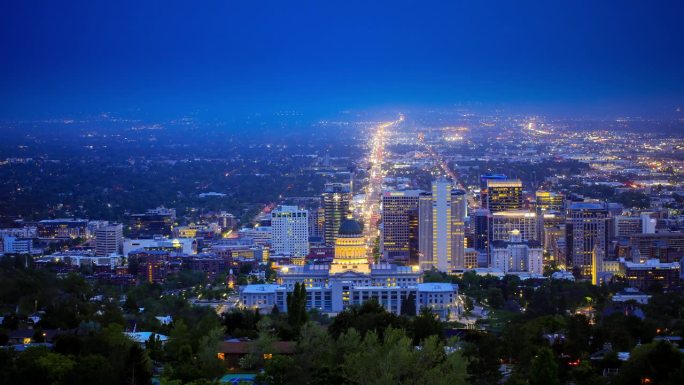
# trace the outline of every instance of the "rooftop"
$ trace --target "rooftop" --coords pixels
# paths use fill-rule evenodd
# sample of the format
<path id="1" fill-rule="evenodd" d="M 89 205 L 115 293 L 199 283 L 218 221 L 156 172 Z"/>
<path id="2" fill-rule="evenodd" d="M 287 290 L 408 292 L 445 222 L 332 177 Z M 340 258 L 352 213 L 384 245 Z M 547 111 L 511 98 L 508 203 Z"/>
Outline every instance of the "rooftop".
<path id="1" fill-rule="evenodd" d="M 450 292 L 457 288 L 457 285 L 449 283 L 423 283 L 416 285 L 418 292 Z"/>
<path id="2" fill-rule="evenodd" d="M 242 288 L 242 292 L 250 294 L 267 293 L 275 293 L 277 289 L 282 286 L 275 284 L 250 284 Z"/>

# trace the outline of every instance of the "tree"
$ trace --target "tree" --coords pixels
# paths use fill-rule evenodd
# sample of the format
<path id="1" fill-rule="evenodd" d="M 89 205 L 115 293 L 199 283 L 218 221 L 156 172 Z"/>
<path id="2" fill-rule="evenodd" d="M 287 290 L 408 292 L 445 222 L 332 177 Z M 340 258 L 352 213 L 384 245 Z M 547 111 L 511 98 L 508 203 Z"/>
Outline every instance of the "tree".
<path id="1" fill-rule="evenodd" d="M 270 385 L 285 385 L 293 383 L 292 379 L 293 375 L 294 359 L 290 357 L 281 355 L 276 355 L 271 359 L 267 360 L 265 365 L 264 372 L 258 375 L 257 382 Z"/>
<path id="2" fill-rule="evenodd" d="M 111 365 L 107 359 L 100 355 L 88 355 L 80 358 L 71 377 L 69 382 L 74 385 L 90 385 L 94 384 L 103 385 L 112 385 L 116 383 L 115 380 L 116 378 L 111 375 L 112 370 Z"/>
<path id="3" fill-rule="evenodd" d="M 413 345 L 420 345 L 427 337 L 434 336 L 439 339 L 442 339 L 443 329 L 443 324 L 437 318 L 430 308 L 425 307 L 421 309 L 420 314 L 411 321 L 410 330 L 413 337 Z"/>
<path id="4" fill-rule="evenodd" d="M 465 361 L 458 351 L 447 353 L 444 345 L 434 336 L 427 338 L 421 349 L 415 349 L 409 337 L 401 330 L 389 328 L 385 333 L 383 338 L 373 331 L 368 333 L 357 348 L 344 355 L 344 360 L 341 366 L 340 371 L 347 382 L 354 384 L 390 384 L 405 383 L 446 385 L 451 384 L 459 385 L 466 384 L 466 368 Z"/>
<path id="5" fill-rule="evenodd" d="M 410 292 L 406 297 L 401 299 L 401 316 L 415 316 L 417 311 L 416 306 L 416 298 L 414 292 Z"/>
<path id="6" fill-rule="evenodd" d="M 169 359 L 176 361 L 183 361 L 187 359 L 186 352 L 184 355 L 183 351 L 186 346 L 190 348 L 190 355 L 192 355 L 192 339 L 189 328 L 187 326 L 181 319 L 180 321 L 175 322 L 170 334 L 169 339 L 165 346 L 165 350 Z"/>
<path id="7" fill-rule="evenodd" d="M 474 303 L 471 297 L 469 296 L 465 296 L 464 307 L 465 312 L 468 313 L 472 312 L 473 309 L 474 311 Z"/>
<path id="8" fill-rule="evenodd" d="M 29 348 L 19 356 L 16 363 L 17 370 L 17 377 L 10 383 L 21 384 L 62 384 L 66 383 L 69 375 L 76 365 L 75 361 L 68 357 L 60 354 L 48 351 L 46 348 Z"/>
<path id="9" fill-rule="evenodd" d="M 499 341 L 495 336 L 490 333 L 484 332 L 479 332 L 469 337 L 468 342 L 464 344 L 463 354 L 467 361 L 467 368 L 469 383 L 474 384 L 481 385 L 496 384 L 502 376 L 499 370 L 500 362 L 500 350 Z"/>
<path id="10" fill-rule="evenodd" d="M 224 373 L 224 367 L 222 361 L 218 359 L 217 354 L 219 350 L 223 335 L 223 328 L 216 328 L 211 330 L 204 336 L 200 339 L 197 357 L 199 365 L 206 377 L 212 379 Z"/>
<path id="11" fill-rule="evenodd" d="M 406 319 L 386 311 L 375 299 L 371 299 L 359 307 L 354 306 L 345 310 L 337 315 L 328 329 L 332 336 L 336 338 L 351 329 L 358 331 L 362 336 L 371 331 L 375 331 L 381 336 L 387 328 L 406 328 Z"/>
<path id="12" fill-rule="evenodd" d="M 501 289 L 497 288 L 490 288 L 487 293 L 487 301 L 488 305 L 495 309 L 501 308 L 504 304 L 504 297 Z"/>
<path id="13" fill-rule="evenodd" d="M 637 346 L 632 352 L 628 361 L 624 363 L 615 379 L 614 383 L 619 385 L 626 384 L 642 384 L 646 383 L 661 384 L 680 384 L 684 379 L 684 372 L 682 372 L 683 356 L 676 348 L 668 342 L 663 341 Z"/>
<path id="14" fill-rule="evenodd" d="M 529 372 L 529 381 L 530 385 L 556 385 L 559 383 L 558 374 L 558 366 L 553 353 L 549 348 L 543 347 L 538 352 L 536 356 L 532 360 Z"/>
<path id="15" fill-rule="evenodd" d="M 159 361 L 163 359 L 163 345 L 161 340 L 159 336 L 153 333 L 145 344 L 146 351 L 152 360 Z"/>
<path id="16" fill-rule="evenodd" d="M 128 385 L 144 385 L 151 384 L 152 372 L 152 363 L 144 349 L 136 343 L 130 347 L 129 352 L 128 359 L 126 363 L 126 371 L 124 379 Z"/>
<path id="17" fill-rule="evenodd" d="M 307 322 L 306 301 L 306 289 L 304 284 L 296 283 L 293 292 L 287 294 L 288 322 L 293 331 L 297 336 L 302 325 Z"/>

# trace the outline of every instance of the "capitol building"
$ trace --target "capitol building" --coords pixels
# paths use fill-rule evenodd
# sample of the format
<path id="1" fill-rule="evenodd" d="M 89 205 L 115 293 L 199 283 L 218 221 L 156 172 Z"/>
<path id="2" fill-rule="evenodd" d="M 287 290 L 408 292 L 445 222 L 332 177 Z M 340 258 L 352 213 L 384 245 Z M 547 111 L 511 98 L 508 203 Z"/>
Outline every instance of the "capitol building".
<path id="1" fill-rule="evenodd" d="M 260 284 L 243 286 L 240 290 L 240 299 L 242 306 L 270 310 L 276 305 L 280 311 L 287 311 L 287 294 L 293 290 L 296 283 L 305 284 L 308 309 L 317 309 L 324 313 L 336 314 L 353 305 L 360 305 L 367 301 L 374 299 L 388 311 L 399 314 L 403 303 L 412 294 L 415 299 L 415 311 L 428 306 L 442 319 L 447 319 L 457 311 L 457 286 L 447 283 L 422 283 L 422 273 L 417 266 L 401 266 L 387 263 L 371 264 L 368 259 L 361 224 L 353 219 L 347 219 L 341 222 L 335 243 L 334 258 L 330 264 L 314 264 L 282 266 L 279 271 L 276 284 Z"/>

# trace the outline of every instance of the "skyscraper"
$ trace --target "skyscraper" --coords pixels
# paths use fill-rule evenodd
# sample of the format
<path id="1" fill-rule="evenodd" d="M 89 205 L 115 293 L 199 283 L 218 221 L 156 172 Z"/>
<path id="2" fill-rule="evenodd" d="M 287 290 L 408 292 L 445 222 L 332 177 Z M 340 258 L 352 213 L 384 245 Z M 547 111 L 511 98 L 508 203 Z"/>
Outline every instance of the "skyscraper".
<path id="1" fill-rule="evenodd" d="M 489 210 L 485 209 L 477 209 L 470 216 L 471 222 L 470 220 L 473 236 L 473 248 L 479 251 L 488 251 L 488 242 L 490 237 L 489 233 L 491 216 Z"/>
<path id="2" fill-rule="evenodd" d="M 95 238 L 96 244 L 96 256 L 108 256 L 112 254 L 123 254 L 123 224 L 109 224 L 96 230 Z"/>
<path id="3" fill-rule="evenodd" d="M 350 199 L 350 186 L 346 183 L 326 183 L 323 195 L 324 219 L 324 235 L 325 243 L 331 246 L 335 244 L 335 240 L 339 229 L 342 222 L 346 217 L 349 211 Z"/>
<path id="4" fill-rule="evenodd" d="M 591 278 L 592 274 L 592 260 L 595 247 L 605 250 L 606 244 L 606 219 L 608 216 L 608 211 L 605 203 L 597 202 L 576 202 L 569 205 L 566 223 L 566 245 L 568 250 L 566 258 L 568 266 L 579 270 L 580 275 L 584 278 Z"/>
<path id="5" fill-rule="evenodd" d="M 538 222 L 536 213 L 524 210 L 511 210 L 492 213 L 491 233 L 490 245 L 492 241 L 510 241 L 511 230 L 517 230 L 522 241 L 535 240 L 539 240 L 537 228 Z"/>
<path id="6" fill-rule="evenodd" d="M 565 196 L 561 193 L 540 190 L 535 193 L 537 214 L 542 214 L 546 212 L 550 211 L 565 212 Z"/>
<path id="7" fill-rule="evenodd" d="M 555 263 L 559 265 L 565 266 L 565 260 L 561 260 L 560 257 L 565 255 L 564 250 L 561 254 L 561 249 L 559 246 L 559 239 L 565 241 L 566 220 L 564 212 L 550 210 L 546 210 L 541 214 L 538 213 L 539 218 L 538 219 L 539 226 L 538 231 L 540 235 L 539 239 L 546 254 L 548 263 Z"/>
<path id="8" fill-rule="evenodd" d="M 455 269 L 462 269 L 464 265 L 464 244 L 465 230 L 464 226 L 465 212 L 465 193 L 461 190 L 454 190 L 451 182 L 442 178 L 432 183 L 432 192 L 421 194 L 419 200 L 419 251 L 420 265 L 422 269 L 436 268 L 437 270 L 446 272 Z"/>
<path id="9" fill-rule="evenodd" d="M 467 197 L 465 191 L 458 189 L 452 189 L 451 194 L 452 236 L 452 267 L 456 269 L 463 269 L 465 265 L 464 261 L 465 249 L 465 219 L 467 212 Z"/>
<path id="10" fill-rule="evenodd" d="M 490 179 L 486 181 L 486 208 L 489 209 L 492 214 L 500 211 L 519 210 L 523 208 L 522 182 L 517 179 L 500 180 Z"/>
<path id="11" fill-rule="evenodd" d="M 394 191 L 384 192 L 382 196 L 382 222 L 381 251 L 384 259 L 408 261 L 410 256 L 411 226 L 411 215 L 417 211 L 420 192 L 419 190 L 410 190 L 406 191 Z M 413 218 L 414 222 L 418 218 Z"/>
<path id="12" fill-rule="evenodd" d="M 287 255 L 295 257 L 305 257 L 309 251 L 309 245 L 308 241 L 309 233 L 308 210 L 302 210 L 295 206 L 278 206 L 271 214 L 272 249 L 275 254 Z"/>

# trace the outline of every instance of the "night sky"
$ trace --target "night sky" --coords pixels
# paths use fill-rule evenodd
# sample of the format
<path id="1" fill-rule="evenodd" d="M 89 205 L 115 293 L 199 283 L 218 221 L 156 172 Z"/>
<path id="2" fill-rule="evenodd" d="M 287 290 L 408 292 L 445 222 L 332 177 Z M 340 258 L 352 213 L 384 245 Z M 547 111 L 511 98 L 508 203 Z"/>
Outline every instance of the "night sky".
<path id="1" fill-rule="evenodd" d="M 415 1 L 262 1 L 258 0 L 188 1 L 57 1 L 5 0 L 0 3 L 0 119 L 84 116 L 107 111 L 170 118 L 188 115 L 213 117 L 292 110 L 320 116 L 347 109 L 442 107 L 457 105 L 495 108 L 502 106 L 514 111 L 586 115 L 630 115 L 677 116 L 676 107 L 684 108 L 684 11 L 683 1 Z"/>

